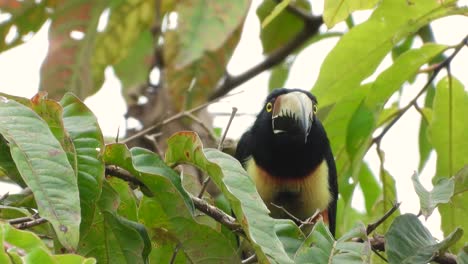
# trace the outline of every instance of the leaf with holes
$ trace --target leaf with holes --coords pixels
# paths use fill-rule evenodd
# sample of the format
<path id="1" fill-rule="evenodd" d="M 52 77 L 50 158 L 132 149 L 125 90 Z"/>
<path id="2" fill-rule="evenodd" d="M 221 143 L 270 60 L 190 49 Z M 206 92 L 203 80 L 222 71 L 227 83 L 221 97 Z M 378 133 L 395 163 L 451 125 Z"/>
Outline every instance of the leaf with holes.
<path id="1" fill-rule="evenodd" d="M 117 75 L 122 78 L 124 88 L 128 88 L 131 83 L 133 86 L 136 79 L 140 85 L 147 78 L 151 64 L 151 57 L 153 50 L 153 40 L 150 31 L 155 15 L 154 13 L 156 2 L 151 0 L 138 0 L 134 1 L 118 1 L 118 4 L 112 4 L 109 10 L 110 16 L 107 25 L 103 32 L 97 34 L 95 47 L 91 60 L 92 74 L 95 88 L 99 88 L 102 84 L 104 80 L 104 70 L 110 65 L 119 65 L 116 70 Z"/>
<path id="2" fill-rule="evenodd" d="M 65 152 L 44 121 L 30 109 L 14 101 L 2 99 L 0 97 L 0 134 L 8 141 L 12 157 L 20 174 L 34 195 L 40 215 L 51 223 L 62 245 L 71 250 L 77 247 L 79 236 L 79 226 L 81 221 L 79 195 L 76 177 Z"/>
<path id="3" fill-rule="evenodd" d="M 91 72 L 91 59 L 95 45 L 95 39 L 97 32 L 97 26 L 99 18 L 105 6 L 105 1 L 64 1 L 56 10 L 56 16 L 54 16 L 49 30 L 49 48 L 48 53 L 41 67 L 40 74 L 40 90 L 47 91 L 52 99 L 59 99 L 68 91 L 72 92 L 80 98 L 83 99 L 97 91 L 100 87 L 94 86 Z"/>
<path id="4" fill-rule="evenodd" d="M 202 57 L 190 64 L 182 68 L 178 68 L 175 61 L 178 50 L 176 43 L 176 32 L 168 30 L 165 34 L 165 40 L 164 59 L 166 67 L 163 73 L 169 89 L 170 98 L 177 111 L 184 109 L 189 109 L 207 101 L 209 96 L 213 91 L 218 83 L 225 74 L 227 64 L 233 53 L 236 46 L 239 41 L 242 28 L 242 22 L 238 27 L 217 50 L 204 53 Z"/>
<path id="5" fill-rule="evenodd" d="M 0 1 L 0 9 L 3 15 L 9 15 L 10 17 L 4 21 L 0 22 L 0 53 L 23 43 L 24 43 L 27 38 L 25 38 L 28 34 L 37 32 L 47 19 L 48 18 L 48 14 L 46 10 L 48 1 L 28 1 L 6 0 Z"/>

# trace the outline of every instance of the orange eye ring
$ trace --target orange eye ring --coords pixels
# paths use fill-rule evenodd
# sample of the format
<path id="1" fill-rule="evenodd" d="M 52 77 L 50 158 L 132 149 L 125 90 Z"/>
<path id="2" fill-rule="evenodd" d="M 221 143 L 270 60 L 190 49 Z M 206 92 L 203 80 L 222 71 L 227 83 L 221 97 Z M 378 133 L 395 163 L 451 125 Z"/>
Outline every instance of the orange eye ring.
<path id="1" fill-rule="evenodd" d="M 267 112 L 271 112 L 273 108 L 273 106 L 271 102 L 268 102 L 266 106 L 266 110 Z"/>

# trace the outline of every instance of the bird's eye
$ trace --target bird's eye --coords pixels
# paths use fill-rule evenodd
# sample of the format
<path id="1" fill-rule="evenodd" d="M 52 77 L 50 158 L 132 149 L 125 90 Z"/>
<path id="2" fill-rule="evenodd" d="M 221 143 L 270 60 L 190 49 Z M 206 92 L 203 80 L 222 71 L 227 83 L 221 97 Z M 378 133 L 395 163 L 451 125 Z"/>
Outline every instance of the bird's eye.
<path id="1" fill-rule="evenodd" d="M 273 108 L 273 106 L 271 102 L 268 102 L 266 106 L 266 110 L 267 112 L 271 112 Z"/>
<path id="2" fill-rule="evenodd" d="M 313 111 L 315 115 L 317 112 L 317 106 L 315 103 L 313 106 Z"/>

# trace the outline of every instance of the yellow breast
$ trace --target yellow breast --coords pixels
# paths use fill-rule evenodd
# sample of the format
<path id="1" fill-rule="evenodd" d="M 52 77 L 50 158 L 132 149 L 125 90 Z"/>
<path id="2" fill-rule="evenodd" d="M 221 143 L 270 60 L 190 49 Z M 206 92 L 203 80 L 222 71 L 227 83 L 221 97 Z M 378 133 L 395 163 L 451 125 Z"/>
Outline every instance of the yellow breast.
<path id="1" fill-rule="evenodd" d="M 328 177 L 328 167 L 325 159 L 306 177 L 299 179 L 279 179 L 268 174 L 265 170 L 258 166 L 253 159 L 249 159 L 247 166 L 247 171 L 254 181 L 258 191 L 264 202 L 270 210 L 273 217 L 282 218 L 288 218 L 284 211 L 272 205 L 272 203 L 282 207 L 299 219 L 304 220 L 313 215 L 317 209 L 321 211 L 326 209 L 331 200 L 331 195 L 329 190 Z"/>

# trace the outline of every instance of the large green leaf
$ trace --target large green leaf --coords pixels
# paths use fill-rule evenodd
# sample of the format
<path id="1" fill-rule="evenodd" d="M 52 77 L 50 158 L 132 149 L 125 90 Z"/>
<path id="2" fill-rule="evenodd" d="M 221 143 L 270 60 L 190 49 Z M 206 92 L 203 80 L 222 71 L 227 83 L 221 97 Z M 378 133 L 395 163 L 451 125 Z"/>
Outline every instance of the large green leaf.
<path id="1" fill-rule="evenodd" d="M 97 119 L 85 104 L 72 94 L 67 93 L 60 102 L 63 108 L 63 123 L 74 145 L 76 152 L 77 166 L 78 184 L 80 195 L 81 212 L 82 216 L 81 233 L 85 232 L 90 226 L 101 190 L 104 177 L 104 164 L 101 157 L 104 150 L 103 136 L 98 123 Z"/>
<path id="2" fill-rule="evenodd" d="M 0 240 L 4 249 L 0 251 L 0 263 L 10 263 L 14 259 L 16 263 L 36 263 L 53 264 L 57 263 L 70 264 L 92 264 L 96 263 L 96 260 L 92 258 L 85 258 L 81 256 L 72 254 L 58 255 L 52 255 L 45 243 L 37 236 L 33 232 L 17 230 L 8 224 L 0 224 Z"/>
<path id="3" fill-rule="evenodd" d="M 192 132 L 179 132 L 168 139 L 168 149 L 166 153 L 166 162 L 169 164 L 188 163 L 196 166 L 207 173 L 213 181 L 220 189 L 229 202 L 233 211 L 241 226 L 253 247 L 259 261 L 264 262 L 270 261 L 280 263 L 292 263 L 275 232 L 275 228 L 276 220 L 272 218 L 268 215 L 269 212 L 256 190 L 253 182 L 241 165 L 236 159 L 218 150 L 212 149 L 203 149 L 202 142 L 196 133 Z"/>
<path id="4" fill-rule="evenodd" d="M 376 178 L 372 172 L 367 164 L 362 164 L 358 179 L 359 180 L 359 184 L 362 190 L 365 202 L 366 211 L 371 214 L 372 208 L 375 204 L 377 200 L 382 194 L 382 188 L 379 184 Z"/>
<path id="5" fill-rule="evenodd" d="M 133 45 L 129 47 L 128 54 L 116 64 L 114 66 L 115 73 L 122 83 L 123 96 L 128 99 L 128 92 L 134 88 L 148 80 L 148 78 L 150 71 L 152 58 L 154 51 L 153 42 L 153 38 L 150 32 L 143 31 Z"/>
<path id="6" fill-rule="evenodd" d="M 132 223 L 128 220 L 115 214 L 120 203 L 118 194 L 108 183 L 104 181 L 102 191 L 98 205 L 99 210 L 95 210 L 95 215 L 88 232 L 82 237 L 78 251 L 81 255 L 95 257 L 99 263 L 146 263 L 148 252 L 145 251 L 146 247 L 150 247 L 148 235 L 140 232 L 134 225 L 141 225 L 135 222 Z"/>
<path id="7" fill-rule="evenodd" d="M 180 68 L 190 65 L 199 59 L 207 52 L 214 52 L 220 49 L 236 30 L 242 25 L 250 5 L 250 0 L 231 0 L 219 1 L 197 0 L 189 0 L 178 4 L 175 11 L 178 15 L 176 37 L 177 40 L 175 44 L 178 48 L 174 61 L 175 67 Z"/>
<path id="8" fill-rule="evenodd" d="M 37 32 L 46 20 L 48 15 L 46 10 L 48 1 L 26 1 L 4 0 L 0 2 L 0 9 L 2 13 L 12 15 L 9 19 L 0 23 L 0 53 L 23 43 L 26 35 Z M 16 30 L 15 38 L 7 40 L 7 36 L 11 30 Z"/>
<path id="9" fill-rule="evenodd" d="M 138 80 L 140 84 L 147 79 L 135 78 L 138 77 L 147 77 L 151 66 L 151 61 L 149 56 L 154 52 L 152 45 L 153 41 L 150 30 L 155 18 L 156 2 L 151 0 L 138 0 L 134 1 L 118 1 L 116 5 L 114 2 L 109 10 L 110 16 L 105 30 L 97 35 L 94 53 L 91 59 L 92 73 L 94 84 L 98 89 L 104 81 L 104 71 L 107 66 L 120 63 L 120 69 L 117 73 L 122 79 L 124 87 L 127 88 L 131 84 L 135 84 L 133 80 Z"/>
<path id="10" fill-rule="evenodd" d="M 177 67 L 175 59 L 179 51 L 178 49 L 176 35 L 177 31 L 166 31 L 164 37 L 165 41 L 164 58 L 165 63 L 164 78 L 170 88 L 169 92 L 171 100 L 177 111 L 184 109 L 189 109 L 207 101 L 209 96 L 213 91 L 221 80 L 225 73 L 227 64 L 232 55 L 239 40 L 243 24 L 241 23 L 237 29 L 229 35 L 225 41 L 217 50 L 206 52 L 196 61 L 183 67 Z"/>
<path id="11" fill-rule="evenodd" d="M 464 89 L 461 83 L 455 79 L 444 78 L 437 84 L 434 101 L 432 121 L 430 125 L 430 139 L 437 153 L 436 176 L 432 179 L 435 184 L 442 178 L 449 177 L 453 175 L 468 163 L 468 142 L 466 139 L 466 131 L 468 131 L 468 122 L 466 122 L 466 113 L 468 113 L 468 94 Z M 442 231 L 446 235 L 457 227 L 461 227 L 465 230 L 468 230 L 468 222 L 464 220 L 468 218 L 468 196 L 463 193 L 457 193 L 452 198 L 450 204 L 438 206 L 441 214 Z M 460 241 L 455 248 L 460 249 L 463 245 Z"/>
<path id="12" fill-rule="evenodd" d="M 70 250 L 77 247 L 79 236 L 79 227 L 81 219 L 78 187 L 74 171 L 67 159 L 67 155 L 44 121 L 39 118 L 33 111 L 17 102 L 0 98 L 0 134 L 8 141 L 12 157 L 21 175 L 34 194 L 40 215 L 51 223 L 61 243 Z"/>
<path id="13" fill-rule="evenodd" d="M 334 239 L 327 227 L 322 221 L 318 221 L 315 225 L 313 230 L 296 254 L 295 259 L 295 263 L 356 263 L 354 264 L 370 263 L 370 259 L 371 247 L 366 235 L 365 226 L 361 223 L 355 228 L 351 230 L 336 241 Z M 353 238 L 362 238 L 365 242 L 354 242 L 350 240 Z"/>
<path id="14" fill-rule="evenodd" d="M 8 145 L 6 141 L 3 137 L 4 136 L 0 136 L 0 177 L 8 177 L 16 183 L 22 187 L 26 187 L 26 185 L 21 177 L 11 156 L 10 150 Z"/>
<path id="15" fill-rule="evenodd" d="M 148 228 L 166 231 L 180 243 L 181 249 L 192 262 L 196 263 L 205 261 L 207 263 L 229 263 L 239 260 L 233 245 L 221 234 L 209 227 L 198 223 L 193 218 L 191 200 L 187 200 L 187 194 L 182 187 L 179 175 L 165 164 L 157 155 L 147 150 L 139 148 L 135 148 L 129 151 L 125 145 L 117 144 L 113 144 L 106 147 L 106 162 L 116 165 L 130 172 L 143 182 L 154 195 L 151 199 L 145 198 L 146 202 L 142 204 L 139 210 L 139 214 L 140 222 L 144 223 Z"/>
<path id="16" fill-rule="evenodd" d="M 388 259 L 390 264 L 428 263 L 440 252 L 444 252 L 447 248 L 461 238 L 464 231 L 458 228 L 450 234 L 442 241 L 438 242 L 422 224 L 416 216 L 412 214 L 407 214 L 399 216 L 395 219 L 385 236 L 386 242 L 385 246 Z"/>
<path id="17" fill-rule="evenodd" d="M 447 15 L 456 9 L 455 1 L 445 1 L 441 4 L 436 1 L 416 0 L 409 3 L 405 0 L 397 0 L 393 1 L 382 1 L 378 7 L 367 21 L 353 28 L 341 38 L 333 50 L 329 53 L 322 66 L 318 79 L 313 88 L 313 92 L 319 99 L 322 106 L 328 106 L 356 92 L 363 80 L 372 74 L 385 56 L 395 44 L 408 35 L 414 32 L 434 19 Z"/>
<path id="18" fill-rule="evenodd" d="M 323 15 L 324 21 L 328 28 L 332 28 L 336 24 L 344 20 L 354 11 L 368 9 L 372 8 L 380 1 L 376 0 L 369 0 L 365 1 L 359 0 L 325 0 L 324 11 Z"/>
<path id="19" fill-rule="evenodd" d="M 272 52 L 286 43 L 302 29 L 304 25 L 301 18 L 285 10 L 278 15 L 265 27 L 261 29 L 260 37 L 262 42 L 263 52 L 267 54 Z M 257 10 L 257 16 L 262 23 L 271 13 L 274 9 L 277 3 L 273 0 L 264 0 Z M 306 11 L 311 11 L 311 6 L 308 0 L 300 0 L 295 2 L 293 5 Z"/>
<path id="20" fill-rule="evenodd" d="M 424 215 L 426 219 L 431 215 L 433 211 L 439 204 L 444 203 L 448 203 L 453 195 L 455 183 L 453 178 L 445 178 L 440 180 L 434 187 L 431 191 L 427 191 L 424 187 L 420 182 L 417 174 L 415 173 L 412 177 L 413 184 L 416 192 L 419 197 L 420 201 L 420 208 L 422 215 Z"/>
<path id="21" fill-rule="evenodd" d="M 457 257 L 457 262 L 460 264 L 468 264 L 468 245 L 465 245 L 460 251 L 460 252 Z"/>
<path id="22" fill-rule="evenodd" d="M 94 86 L 91 71 L 91 60 L 96 38 L 98 21 L 107 1 L 75 1 L 63 1 L 56 10 L 57 15 L 53 17 L 49 30 L 49 51 L 41 67 L 40 74 L 40 90 L 47 91 L 52 99 L 59 99 L 68 91 L 72 92 L 80 98 L 83 99 L 97 91 L 100 87 Z"/>
<path id="23" fill-rule="evenodd" d="M 418 170 L 420 174 L 423 169 L 430 156 L 430 154 L 433 149 L 433 147 L 429 139 L 428 132 L 429 128 L 430 120 L 426 119 L 426 115 L 421 117 L 418 140 L 419 142 L 418 146 L 419 148 L 419 157 L 420 155 Z M 432 109 L 433 101 L 435 94 L 435 88 L 432 83 L 428 88 L 425 97 L 424 101 L 424 105 L 425 109 Z"/>

